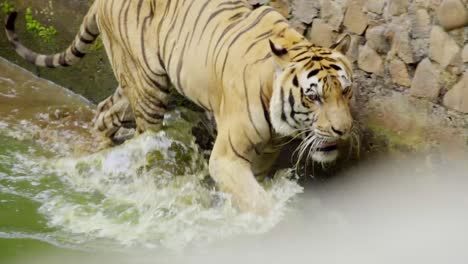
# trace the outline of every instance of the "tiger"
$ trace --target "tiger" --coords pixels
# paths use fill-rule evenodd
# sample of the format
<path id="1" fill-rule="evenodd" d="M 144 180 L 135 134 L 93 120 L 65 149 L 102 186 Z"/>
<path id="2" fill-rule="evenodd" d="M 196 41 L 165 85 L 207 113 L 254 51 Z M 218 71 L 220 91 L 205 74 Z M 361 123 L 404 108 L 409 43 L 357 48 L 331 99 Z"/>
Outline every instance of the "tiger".
<path id="1" fill-rule="evenodd" d="M 347 33 L 330 47 L 316 46 L 289 24 L 287 19 L 272 7 L 264 6 L 254 9 L 246 0 L 96 0 L 90 7 L 74 40 L 67 49 L 59 53 L 48 55 L 36 53 L 21 44 L 15 31 L 16 12 L 11 13 L 6 20 L 5 29 L 9 41 L 20 56 L 36 65 L 52 68 L 70 66 L 82 58 L 99 35 L 118 83 L 115 93 L 99 104 L 94 122 L 95 128 L 111 139 L 121 127 L 135 127 L 135 136 L 149 130 L 158 131 L 162 129 L 171 86 L 178 92 L 215 117 L 217 133 L 209 160 L 209 173 L 220 190 L 229 194 L 237 208 L 242 211 L 267 214 L 272 206 L 272 198 L 255 178 L 270 172 L 279 154 L 278 138 L 301 138 L 300 152 L 316 162 L 327 163 L 335 161 L 338 155 L 337 141 L 349 139 L 353 126 L 350 104 L 353 93 L 352 65 L 345 55 L 350 46 L 351 38 Z"/>

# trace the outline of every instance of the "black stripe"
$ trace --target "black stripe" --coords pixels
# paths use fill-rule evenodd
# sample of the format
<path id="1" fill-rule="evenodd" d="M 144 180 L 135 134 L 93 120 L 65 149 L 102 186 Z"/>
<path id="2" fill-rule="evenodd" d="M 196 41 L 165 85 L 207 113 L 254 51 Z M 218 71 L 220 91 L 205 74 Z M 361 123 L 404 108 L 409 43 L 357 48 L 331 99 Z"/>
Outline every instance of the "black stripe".
<path id="1" fill-rule="evenodd" d="M 225 56 L 221 72 L 221 79 L 223 79 L 226 63 L 230 53 L 230 49 L 239 38 L 248 31 L 255 27 L 258 23 L 262 21 L 263 17 L 267 15 L 269 13 L 274 11 L 274 9 L 270 8 L 266 8 L 266 9 L 262 11 L 250 25 L 236 35 L 236 36 L 232 41 L 228 47 L 227 50 L 226 56 Z"/>
<path id="2" fill-rule="evenodd" d="M 119 10 L 118 19 L 118 33 L 120 34 L 122 45 L 125 49 L 128 54 L 132 54 L 132 49 L 130 43 L 129 45 L 128 30 L 128 23 L 127 21 L 129 8 L 131 4 L 131 0 L 125 0 Z"/>
<path id="3" fill-rule="evenodd" d="M 98 37 L 99 33 L 95 34 L 90 31 L 86 25 L 85 26 L 85 32 L 89 35 L 93 37 L 94 39 Z"/>
<path id="4" fill-rule="evenodd" d="M 299 50 L 304 48 L 309 49 L 313 47 L 313 45 L 300 45 L 298 46 L 292 47 L 290 50 L 292 51 Z"/>
<path id="5" fill-rule="evenodd" d="M 164 112 L 166 109 L 166 107 L 163 103 L 162 106 L 160 101 L 158 101 L 156 102 L 151 100 L 150 98 L 143 96 L 141 96 L 139 99 L 138 104 L 139 102 L 140 106 L 143 106 L 148 109 L 156 113 Z M 138 93 L 141 95 L 143 94 L 142 93 Z"/>
<path id="6" fill-rule="evenodd" d="M 199 44 L 204 34 L 204 33 L 211 21 L 216 17 L 224 12 L 229 11 L 236 10 L 242 8 L 246 8 L 246 6 L 244 5 L 239 5 L 241 6 L 236 6 L 224 8 L 218 10 L 212 13 L 206 22 L 200 35 L 198 42 Z"/>
<path id="7" fill-rule="evenodd" d="M 324 59 L 324 58 L 320 56 L 314 55 L 314 57 L 313 55 L 311 59 L 314 61 L 320 61 Z"/>
<path id="8" fill-rule="evenodd" d="M 89 40 L 83 37 L 85 36 L 81 35 L 80 34 L 79 40 L 84 43 L 87 44 L 91 44 L 93 43 L 95 39 Z"/>
<path id="9" fill-rule="evenodd" d="M 231 24 L 227 27 L 224 30 L 221 34 L 216 42 L 216 44 L 213 50 L 213 56 L 215 52 L 218 51 L 215 61 L 216 61 L 218 56 L 221 51 L 221 49 L 218 50 L 218 47 L 221 42 L 222 38 L 231 30 L 237 25 L 243 21 L 243 19 L 240 19 Z M 227 40 L 226 38 L 225 41 L 223 42 L 223 46 L 224 44 Z M 209 53 L 209 50 L 208 51 Z"/>
<path id="10" fill-rule="evenodd" d="M 243 131 L 244 135 L 247 139 L 248 140 L 250 145 L 251 145 L 250 148 L 254 149 L 254 152 L 258 155 L 262 154 L 261 153 L 259 149 L 258 149 L 256 145 L 249 137 L 245 131 Z"/>
<path id="11" fill-rule="evenodd" d="M 289 125 L 289 126 L 294 127 L 294 126 L 290 124 L 288 119 L 287 119 L 284 107 L 285 106 L 284 97 L 284 93 L 283 88 L 282 86 L 280 91 L 281 103 L 281 119 Z"/>
<path id="12" fill-rule="evenodd" d="M 217 30 L 220 25 L 220 23 L 218 23 L 212 32 L 211 37 L 210 35 L 210 40 L 209 40 L 207 49 L 205 49 L 209 52 L 211 49 L 211 45 L 213 42 L 213 38 Z M 208 64 L 208 60 L 209 58 L 208 53 L 205 57 L 205 66 L 209 65 Z M 215 49 L 212 51 L 215 52 Z"/>
<path id="13" fill-rule="evenodd" d="M 185 95 L 186 94 L 182 91 L 184 90 L 181 84 L 181 76 L 182 62 L 184 59 L 184 55 L 188 39 L 188 35 L 186 35 L 182 50 L 181 50 L 176 70 L 176 80 L 179 90 L 181 90 L 183 95 Z M 179 29 L 179 33 L 175 41 L 179 41 L 184 28 L 185 23 L 192 6 L 195 2 L 195 0 L 192 0 L 187 9 L 184 15 Z M 173 50 L 171 50 L 171 53 L 168 62 L 168 68 L 170 64 L 171 65 L 172 54 Z M 176 46 L 174 45 L 173 49 Z M 169 67 L 168 70 L 169 72 Z"/>
<path id="14" fill-rule="evenodd" d="M 251 163 L 251 161 L 239 153 L 235 148 L 232 143 L 230 131 L 228 135 L 228 141 L 229 139 L 230 146 L 235 155 L 240 158 L 244 160 L 249 163 Z"/>
<path id="15" fill-rule="evenodd" d="M 299 57 L 304 54 L 309 52 L 309 50 L 304 50 L 306 51 L 303 51 L 295 55 L 292 59 L 293 60 L 294 60 L 298 57 Z M 310 58 L 310 56 L 306 56 L 309 58 Z"/>
<path id="16" fill-rule="evenodd" d="M 142 88 L 136 91 L 139 92 L 142 96 L 144 98 L 148 98 L 151 100 L 152 104 L 162 109 L 167 109 L 167 105 L 159 98 L 155 95 L 145 89 L 145 87 L 141 87 Z M 142 94 L 143 93 L 145 94 Z"/>
<path id="17" fill-rule="evenodd" d="M 181 57 L 180 55 L 176 70 L 176 79 L 178 88 L 182 91 L 184 91 L 183 87 L 181 83 L 181 77 L 182 67 L 184 59 L 184 55 L 188 40 L 188 35 L 185 39 L 183 47 L 181 53 Z M 185 95 L 185 93 L 181 93 L 184 95 Z"/>
<path id="18" fill-rule="evenodd" d="M 170 36 L 173 31 L 175 27 L 174 23 L 176 22 L 176 15 L 175 15 L 178 9 L 182 9 L 180 8 L 176 8 L 180 5 L 178 5 L 179 0 L 177 0 L 175 4 L 174 5 L 174 12 L 168 17 L 172 17 L 171 21 L 169 23 L 168 28 L 169 26 L 169 31 L 167 31 L 164 37 L 164 43 L 162 46 L 163 53 L 163 58 L 167 57 L 166 56 L 166 47 L 168 46 L 167 43 L 170 38 L 169 36 Z M 170 65 L 168 63 L 167 68 L 168 73 Z M 175 43 L 173 43 L 173 49 L 175 45 Z"/>
<path id="19" fill-rule="evenodd" d="M 201 107 L 206 111 L 210 111 L 210 109 L 204 105 L 201 101 L 197 99 L 195 103 Z"/>
<path id="20" fill-rule="evenodd" d="M 289 103 L 291 108 L 290 116 L 293 122 L 296 122 L 294 123 L 298 124 L 297 120 L 295 118 L 296 112 L 294 107 L 295 105 L 295 98 L 294 98 L 292 90 L 290 90 L 288 100 Z"/>
<path id="21" fill-rule="evenodd" d="M 241 1 L 241 0 L 239 1 L 226 1 L 219 4 L 218 4 L 217 8 L 218 6 L 218 8 L 224 5 L 235 5 L 241 3 L 245 3 L 245 1 Z"/>
<path id="22" fill-rule="evenodd" d="M 81 58 L 83 58 L 86 54 L 79 51 L 76 47 L 77 46 L 72 45 L 70 50 L 72 54 L 76 57 Z"/>
<path id="23" fill-rule="evenodd" d="M 197 27 L 199 20 L 200 19 L 202 14 L 204 14 L 204 11 L 210 2 L 212 0 L 207 0 L 202 7 L 198 13 L 197 17 L 194 24 L 191 32 L 192 32 L 189 43 L 189 46 L 191 46 L 193 38 L 195 34 L 195 31 Z"/>
<path id="24" fill-rule="evenodd" d="M 137 7 L 137 25 L 141 24 L 140 23 L 140 18 L 142 5 L 144 0 L 139 0 Z"/>
<path id="25" fill-rule="evenodd" d="M 161 84 L 156 80 L 152 78 L 145 72 L 143 72 L 143 76 L 145 81 L 149 84 L 155 87 L 161 92 L 166 94 L 170 93 L 170 90 L 163 84 Z"/>
<path id="26" fill-rule="evenodd" d="M 310 72 L 309 73 L 307 76 L 307 78 L 310 78 L 316 75 L 320 72 L 320 69 L 315 69 Z"/>
<path id="27" fill-rule="evenodd" d="M 162 26 L 165 21 L 166 17 L 167 19 L 167 14 L 170 8 L 171 2 L 171 0 L 167 0 L 166 7 L 164 12 L 162 16 L 160 21 L 159 22 L 157 30 L 157 34 L 156 36 L 158 40 L 158 46 L 161 47 L 161 43 L 159 41 L 166 39 L 161 37 L 161 32 Z"/>
<path id="28" fill-rule="evenodd" d="M 258 38 L 252 43 L 251 43 L 247 49 L 244 54 L 246 54 L 255 46 L 262 41 L 268 38 L 272 35 L 272 31 L 270 30 L 266 32 L 256 37 Z"/>
<path id="29" fill-rule="evenodd" d="M 253 121 L 253 119 L 250 107 L 249 96 L 247 86 L 246 78 L 247 68 L 249 66 L 246 66 L 243 71 L 243 84 L 244 88 L 245 100 L 246 105 L 249 119 L 252 126 L 255 130 L 259 137 L 263 139 L 263 137 L 257 127 Z"/>
<path id="30" fill-rule="evenodd" d="M 46 56 L 44 61 L 46 66 L 46 67 L 50 68 L 54 68 L 55 66 L 53 62 L 54 56 L 50 55 L 49 55 L 47 56 Z"/>
<path id="31" fill-rule="evenodd" d="M 158 113 L 152 112 L 154 113 L 149 112 L 145 107 L 138 107 L 138 111 L 139 110 L 143 111 L 139 113 L 143 114 L 143 116 L 145 120 L 145 121 L 149 122 L 153 124 L 158 124 L 158 121 L 161 121 L 164 117 L 165 116 Z M 154 120 L 149 120 L 152 119 Z"/>
<path id="32" fill-rule="evenodd" d="M 15 10 L 8 15 L 7 21 L 5 25 L 6 30 L 15 31 L 15 21 L 17 17 L 18 14 Z"/>
<path id="33" fill-rule="evenodd" d="M 140 47 L 143 60 L 143 61 L 148 71 L 153 75 L 157 76 L 161 76 L 164 74 L 159 74 L 152 69 L 151 68 L 146 54 L 145 43 L 145 36 L 148 19 L 149 21 L 151 18 L 152 17 L 148 16 L 144 19 L 143 23 L 140 36 Z M 159 63 L 162 68 L 164 68 L 164 65 L 160 58 L 160 54 L 158 52 Z M 145 73 L 146 75 L 146 69 L 144 68 L 143 68 Z"/>
<path id="34" fill-rule="evenodd" d="M 268 52 L 263 58 L 259 59 L 252 63 L 253 65 L 258 63 L 263 62 L 267 60 L 272 57 L 272 56 L 271 52 Z"/>
<path id="35" fill-rule="evenodd" d="M 265 120 L 266 120 L 269 127 L 269 131 L 271 135 L 271 130 L 272 126 L 270 118 L 269 111 L 268 107 L 263 99 L 265 97 L 262 94 L 262 90 L 260 90 L 260 97 L 263 110 Z"/>
<path id="36" fill-rule="evenodd" d="M 293 78 L 293 85 L 297 87 L 299 87 L 299 85 L 297 76 L 296 74 Z"/>
<path id="37" fill-rule="evenodd" d="M 220 42 L 221 44 L 221 39 L 224 37 L 227 32 L 227 30 L 225 30 L 218 40 L 215 49 L 213 50 L 213 54 L 217 51 L 216 55 L 214 58 L 214 63 L 216 63 L 217 62 L 220 55 L 223 51 L 223 48 L 225 44 L 229 39 L 230 38 L 225 38 L 222 45 L 220 46 L 222 47 L 217 50 L 217 47 Z M 234 23 L 229 26 L 231 26 L 233 27 L 244 21 L 248 19 L 252 13 L 253 12 L 249 12 L 248 15 Z M 231 29 L 229 28 L 228 28 L 229 30 Z"/>
<path id="38" fill-rule="evenodd" d="M 342 70 L 343 69 L 339 66 L 334 64 L 330 64 L 330 66 L 334 69 L 338 71 Z"/>
<path id="39" fill-rule="evenodd" d="M 64 67 L 66 67 L 70 66 L 66 60 L 66 53 L 62 53 L 58 56 L 60 56 L 59 59 L 59 64 Z"/>

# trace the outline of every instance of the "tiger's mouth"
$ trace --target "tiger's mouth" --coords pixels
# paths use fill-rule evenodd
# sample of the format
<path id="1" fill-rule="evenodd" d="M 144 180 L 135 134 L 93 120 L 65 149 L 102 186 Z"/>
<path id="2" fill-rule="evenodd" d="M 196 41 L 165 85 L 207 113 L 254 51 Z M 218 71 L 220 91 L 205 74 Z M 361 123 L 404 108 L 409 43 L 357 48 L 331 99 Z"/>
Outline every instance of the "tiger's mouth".
<path id="1" fill-rule="evenodd" d="M 318 146 L 316 150 L 317 151 L 328 152 L 339 149 L 338 148 L 338 143 L 336 141 L 333 141 L 329 142 L 325 142 Z"/>
<path id="2" fill-rule="evenodd" d="M 303 142 L 299 145 L 298 150 L 299 155 L 297 160 L 300 160 L 304 157 L 310 158 L 314 161 L 322 163 L 327 163 L 335 161 L 337 158 L 339 153 L 338 148 L 338 139 L 332 138 L 322 138 L 317 136 L 312 132 L 307 132 L 302 134 Z"/>
<path id="3" fill-rule="evenodd" d="M 319 162 L 324 163 L 333 162 L 338 156 L 338 142 L 336 141 L 329 141 L 321 144 L 314 149 L 312 154 L 311 156 L 313 160 Z"/>

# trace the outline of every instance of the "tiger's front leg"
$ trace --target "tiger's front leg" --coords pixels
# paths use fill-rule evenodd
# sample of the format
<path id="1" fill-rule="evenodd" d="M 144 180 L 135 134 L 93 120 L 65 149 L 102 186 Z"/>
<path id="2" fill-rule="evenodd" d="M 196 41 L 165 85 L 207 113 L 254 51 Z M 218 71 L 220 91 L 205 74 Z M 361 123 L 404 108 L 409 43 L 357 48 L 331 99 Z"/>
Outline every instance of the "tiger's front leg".
<path id="1" fill-rule="evenodd" d="M 263 215 L 269 212 L 271 205 L 271 198 L 264 189 L 257 181 L 252 170 L 252 161 L 255 154 L 249 149 L 247 145 L 233 143 L 236 142 L 242 142 L 243 139 L 239 138 L 239 135 L 235 135 L 221 131 L 218 135 L 210 158 L 209 165 L 210 174 L 221 190 L 232 195 L 234 204 L 242 211 L 248 211 Z"/>

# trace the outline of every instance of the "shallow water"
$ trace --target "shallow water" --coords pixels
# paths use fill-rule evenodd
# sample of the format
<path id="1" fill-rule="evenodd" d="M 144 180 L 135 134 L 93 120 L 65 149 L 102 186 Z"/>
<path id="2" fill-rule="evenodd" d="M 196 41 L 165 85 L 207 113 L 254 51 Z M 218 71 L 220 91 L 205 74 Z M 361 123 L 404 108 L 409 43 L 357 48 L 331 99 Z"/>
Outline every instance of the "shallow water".
<path id="1" fill-rule="evenodd" d="M 0 202 L 2 206 L 0 228 L 1 243 L 22 246 L 21 240 L 34 240 L 63 248 L 71 248 L 77 250 L 116 250 L 133 248 L 178 250 L 191 245 L 200 245 L 238 234 L 257 234 L 266 232 L 282 219 L 289 200 L 303 190 L 295 181 L 279 176 L 264 184 L 277 202 L 272 215 L 266 218 L 238 212 L 232 206 L 228 195 L 216 191 L 208 176 L 205 156 L 195 143 L 195 139 L 191 134 L 192 124 L 186 120 L 197 120 L 197 114 L 185 109 L 169 112 L 164 119 L 166 130 L 156 133 L 148 133 L 130 140 L 119 146 L 98 151 L 103 140 L 90 132 L 91 105 L 83 99 L 52 84 L 36 78 L 2 62 L 0 66 Z"/>
<path id="2" fill-rule="evenodd" d="M 340 173 L 331 180 L 309 182 L 303 195 L 303 188 L 288 171 L 282 171 L 264 185 L 276 201 L 272 214 L 264 218 L 237 212 L 231 205 L 229 196 L 217 191 L 208 176 L 205 156 L 194 142 L 189 121 L 197 120 L 197 114 L 183 109 L 169 113 L 165 119 L 166 129 L 158 133 L 145 134 L 114 148 L 99 150 L 103 140 L 89 131 L 93 107 L 82 98 L 50 83 L 36 78 L 0 60 L 0 263 L 220 263 L 287 263 L 291 262 L 322 263 L 466 263 L 468 259 L 468 168 L 466 155 L 428 154 L 412 159 L 373 160 Z"/>

